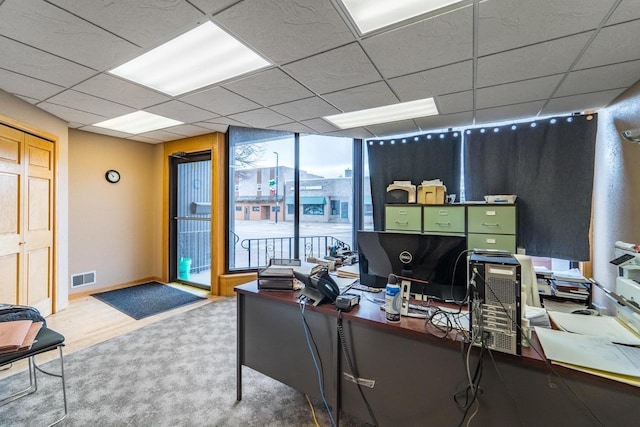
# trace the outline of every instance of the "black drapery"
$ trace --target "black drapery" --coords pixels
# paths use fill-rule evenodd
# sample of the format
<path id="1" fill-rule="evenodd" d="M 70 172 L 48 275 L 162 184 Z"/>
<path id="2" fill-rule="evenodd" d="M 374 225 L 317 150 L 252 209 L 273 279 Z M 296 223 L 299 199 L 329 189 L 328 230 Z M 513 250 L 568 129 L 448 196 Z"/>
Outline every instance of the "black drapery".
<path id="1" fill-rule="evenodd" d="M 446 132 L 442 133 L 427 134 L 392 140 L 371 140 L 367 142 L 373 211 L 374 230 L 384 230 L 384 210 L 386 187 L 394 181 L 410 181 L 417 186 L 424 180 L 441 179 L 450 193 L 460 194 L 461 140 L 461 132 Z"/>
<path id="2" fill-rule="evenodd" d="M 518 196 L 518 245 L 526 248 L 526 254 L 583 261 L 590 259 L 589 238 L 597 122 L 596 115 L 557 118 L 493 128 L 467 130 L 465 134 L 464 167 L 464 176 L 466 200 L 483 200 L 485 195 L 514 194 Z"/>

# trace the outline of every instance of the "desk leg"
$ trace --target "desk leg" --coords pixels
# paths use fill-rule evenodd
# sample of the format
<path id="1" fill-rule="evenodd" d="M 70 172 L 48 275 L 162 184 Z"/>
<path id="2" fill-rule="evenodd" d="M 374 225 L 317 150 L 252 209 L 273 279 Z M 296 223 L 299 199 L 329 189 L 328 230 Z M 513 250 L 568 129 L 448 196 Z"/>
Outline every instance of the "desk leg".
<path id="1" fill-rule="evenodd" d="M 333 393 L 334 399 L 330 402 L 331 406 L 332 415 L 337 426 L 339 426 L 339 414 L 340 410 L 339 406 L 340 398 L 340 388 L 341 372 L 342 372 L 340 363 L 341 357 L 341 353 L 342 349 L 341 340 L 338 331 L 338 326 L 336 323 L 336 332 L 334 349 L 333 356 L 333 366 L 335 366 L 335 374 L 333 386 Z"/>
<path id="2" fill-rule="evenodd" d="M 237 386 L 237 401 L 241 401 L 242 397 L 242 368 L 244 352 L 244 346 L 243 348 L 244 338 L 244 326 L 243 309 L 244 297 L 242 294 L 238 294 L 237 297 Z"/>

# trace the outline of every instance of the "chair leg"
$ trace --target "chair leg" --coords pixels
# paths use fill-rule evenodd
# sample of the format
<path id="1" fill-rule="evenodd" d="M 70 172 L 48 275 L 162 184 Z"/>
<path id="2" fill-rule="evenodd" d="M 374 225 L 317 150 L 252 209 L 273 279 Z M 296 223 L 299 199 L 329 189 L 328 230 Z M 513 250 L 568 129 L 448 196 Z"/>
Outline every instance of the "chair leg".
<path id="1" fill-rule="evenodd" d="M 0 406 L 3 406 L 16 400 L 28 395 L 35 393 L 37 390 L 37 380 L 35 370 L 35 364 L 32 357 L 28 358 L 29 385 L 26 389 L 17 392 L 7 397 L 0 400 Z"/>
<path id="2" fill-rule="evenodd" d="M 64 412 L 63 416 L 48 426 L 51 427 L 59 423 L 65 419 L 68 414 L 68 410 L 65 379 L 64 372 L 64 363 L 63 356 L 62 345 L 58 346 L 59 351 L 60 369 L 60 374 L 53 373 L 48 371 L 46 371 L 37 365 L 34 357 L 29 359 L 33 359 L 34 373 L 34 379 L 35 377 L 35 369 L 47 375 L 55 377 L 60 378 L 62 383 L 63 400 L 64 408 Z M 37 383 L 36 388 L 37 390 Z"/>

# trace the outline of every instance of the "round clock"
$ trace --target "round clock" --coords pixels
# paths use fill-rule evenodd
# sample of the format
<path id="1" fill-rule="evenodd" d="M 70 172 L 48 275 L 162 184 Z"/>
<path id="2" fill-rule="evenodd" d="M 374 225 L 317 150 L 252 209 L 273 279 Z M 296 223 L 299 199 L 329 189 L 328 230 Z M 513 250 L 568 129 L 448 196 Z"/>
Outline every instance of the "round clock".
<path id="1" fill-rule="evenodd" d="M 113 183 L 117 183 L 120 179 L 120 174 L 118 171 L 114 170 L 109 170 L 105 173 L 105 177 L 108 182 Z"/>

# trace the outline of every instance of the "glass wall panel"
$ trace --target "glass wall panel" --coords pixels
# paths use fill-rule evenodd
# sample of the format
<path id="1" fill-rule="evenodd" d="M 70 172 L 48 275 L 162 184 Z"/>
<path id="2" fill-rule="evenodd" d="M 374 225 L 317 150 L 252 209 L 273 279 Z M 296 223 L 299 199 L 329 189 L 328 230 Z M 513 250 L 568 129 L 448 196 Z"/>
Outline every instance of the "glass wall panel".
<path id="1" fill-rule="evenodd" d="M 310 135 L 300 135 L 300 190 L 299 194 L 300 206 L 299 213 L 300 257 L 323 255 L 325 249 L 345 247 L 353 249 L 352 235 L 353 221 L 353 139 L 345 138 Z M 293 180 L 286 182 L 287 191 L 293 188 Z M 285 201 L 293 203 L 292 198 Z"/>

